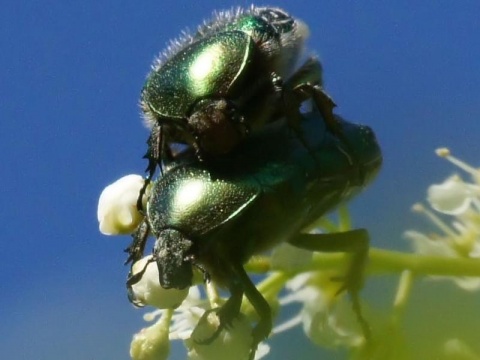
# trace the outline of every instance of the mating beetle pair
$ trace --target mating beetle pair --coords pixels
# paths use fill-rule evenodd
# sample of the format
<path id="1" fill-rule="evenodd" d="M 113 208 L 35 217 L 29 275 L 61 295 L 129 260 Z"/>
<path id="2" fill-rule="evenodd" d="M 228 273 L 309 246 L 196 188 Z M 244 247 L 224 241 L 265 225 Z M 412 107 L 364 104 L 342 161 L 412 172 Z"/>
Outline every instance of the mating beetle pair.
<path id="1" fill-rule="evenodd" d="M 152 260 L 157 263 L 161 287 L 182 289 L 191 286 L 194 267 L 202 270 L 207 278 L 230 290 L 231 297 L 217 312 L 221 323 L 215 334 L 204 342 L 210 341 L 239 314 L 244 293 L 259 315 L 260 320 L 253 331 L 251 358 L 259 342 L 269 335 L 272 324 L 270 307 L 245 272 L 243 265 L 253 255 L 270 249 L 280 242 L 288 242 L 295 246 L 316 251 L 346 251 L 355 253 L 344 287 L 356 298 L 362 282 L 362 269 L 368 246 L 366 230 L 356 230 L 340 234 L 303 234 L 301 230 L 335 207 L 358 193 L 378 172 L 381 162 L 381 153 L 373 133 L 368 127 L 349 123 L 332 114 L 333 103 L 322 89 L 321 65 L 312 57 L 295 71 L 295 66 L 302 50 L 306 34 L 305 26 L 280 9 L 253 7 L 247 10 L 218 14 L 214 20 L 201 26 L 196 33 L 173 45 L 165 61 L 160 61 L 149 76 L 142 92 L 141 105 L 152 128 L 147 155 L 149 161 L 147 181 L 151 179 L 158 165 L 164 174 L 154 182 L 147 204 L 145 221 L 138 227 L 129 250 L 129 260 L 133 263 L 142 258 L 148 235 L 156 237 Z M 314 109 L 305 115 L 300 112 L 300 105 L 307 99 L 313 100 Z M 174 142 L 188 145 L 186 150 L 178 154 L 173 154 L 171 146 Z M 130 276 L 127 282 L 129 288 L 144 275 L 142 271 Z M 138 196 L 140 206 L 145 187 Z M 135 304 L 136 300 L 131 292 L 131 299 Z"/>

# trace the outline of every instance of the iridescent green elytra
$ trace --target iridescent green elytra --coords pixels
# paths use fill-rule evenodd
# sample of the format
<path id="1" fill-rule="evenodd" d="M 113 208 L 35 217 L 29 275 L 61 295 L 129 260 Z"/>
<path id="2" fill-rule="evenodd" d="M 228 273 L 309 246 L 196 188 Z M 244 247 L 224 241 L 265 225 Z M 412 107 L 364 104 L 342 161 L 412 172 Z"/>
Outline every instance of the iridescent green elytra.
<path id="1" fill-rule="evenodd" d="M 151 73 L 147 80 L 142 93 L 142 101 L 158 119 L 176 119 L 180 122 L 193 112 L 196 104 L 203 99 L 228 98 L 239 98 L 243 96 L 244 87 L 255 81 L 255 76 L 259 71 L 254 67 L 256 59 L 259 55 L 252 38 L 242 31 L 229 31 L 215 34 L 191 45 L 177 54 L 162 65 L 160 69 Z"/>

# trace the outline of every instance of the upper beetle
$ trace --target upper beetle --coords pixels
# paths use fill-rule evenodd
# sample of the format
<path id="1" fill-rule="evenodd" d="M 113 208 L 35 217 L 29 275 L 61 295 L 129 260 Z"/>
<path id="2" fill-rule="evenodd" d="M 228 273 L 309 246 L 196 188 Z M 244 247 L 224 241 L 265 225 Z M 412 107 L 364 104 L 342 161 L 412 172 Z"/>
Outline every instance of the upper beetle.
<path id="1" fill-rule="evenodd" d="M 173 41 L 168 49 L 156 60 L 142 90 L 140 103 L 147 123 L 152 129 L 148 143 L 149 147 L 145 157 L 149 160 L 147 181 L 151 178 L 156 168 L 166 159 L 173 157 L 170 144 L 181 143 L 194 147 L 199 158 L 203 160 L 227 154 L 239 144 L 248 133 L 255 132 L 268 122 L 284 117 L 302 140 L 299 109 L 303 101 L 311 98 L 317 106 L 329 128 L 341 138 L 339 125 L 332 113 L 334 103 L 322 90 L 322 70 L 319 61 L 313 57 L 308 58 L 303 65 L 299 64 L 308 34 L 307 25 L 277 7 L 253 7 L 217 13 L 212 20 L 204 23 L 193 34 L 186 34 L 179 40 Z"/>
<path id="2" fill-rule="evenodd" d="M 368 237 L 366 231 L 361 229 L 335 234 L 303 234 L 302 230 L 337 205 L 351 198 L 364 188 L 377 174 L 382 160 L 381 153 L 373 132 L 366 126 L 352 124 L 336 118 L 349 144 L 349 148 L 324 126 L 318 113 L 306 114 L 301 124 L 310 151 L 291 133 L 287 125 L 282 120 L 266 125 L 263 130 L 251 136 L 228 156 L 229 161 L 218 166 L 214 164 L 206 168 L 194 154 L 182 153 L 171 163 L 166 163 L 164 175 L 154 182 L 148 202 L 145 221 L 139 228 L 129 249 L 129 262 L 141 259 L 147 238 L 150 233 L 156 238 L 152 260 L 156 261 L 159 271 L 159 282 L 163 288 L 184 288 L 192 285 L 193 267 L 202 269 L 209 278 L 230 290 L 231 298 L 218 311 L 220 326 L 212 338 L 239 313 L 243 294 L 247 297 L 259 315 L 259 322 L 253 331 L 252 358 L 258 343 L 270 333 L 272 324 L 270 307 L 245 272 L 243 265 L 253 255 L 271 248 L 280 242 L 286 241 L 298 247 L 321 251 L 347 251 L 355 253 L 350 270 L 345 278 L 345 286 L 356 300 L 362 284 L 362 272 L 368 248 Z M 140 279 L 144 272 L 140 271 L 129 278 L 127 283 L 129 287 Z M 131 301 L 136 302 L 135 296 L 131 293 Z M 353 157 L 358 160 L 352 164 Z"/>

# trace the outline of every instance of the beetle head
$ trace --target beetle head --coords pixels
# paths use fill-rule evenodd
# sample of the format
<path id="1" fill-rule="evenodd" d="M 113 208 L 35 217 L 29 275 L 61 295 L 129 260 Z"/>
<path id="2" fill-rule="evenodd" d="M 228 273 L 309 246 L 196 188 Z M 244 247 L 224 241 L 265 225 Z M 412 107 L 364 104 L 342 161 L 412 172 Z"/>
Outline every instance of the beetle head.
<path id="1" fill-rule="evenodd" d="M 181 289 L 191 286 L 193 274 L 191 258 L 192 259 L 191 253 L 193 244 L 191 240 L 187 239 L 181 232 L 173 229 L 166 229 L 161 232 L 154 246 L 154 255 L 158 268 L 160 285 L 166 289 L 172 288 Z"/>

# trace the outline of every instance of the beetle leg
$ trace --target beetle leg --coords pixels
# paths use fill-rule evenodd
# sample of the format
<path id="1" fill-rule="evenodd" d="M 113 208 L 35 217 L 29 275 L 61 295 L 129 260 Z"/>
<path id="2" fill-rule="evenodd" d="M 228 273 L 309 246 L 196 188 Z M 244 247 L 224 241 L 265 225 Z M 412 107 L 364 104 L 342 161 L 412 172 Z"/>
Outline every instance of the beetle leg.
<path id="1" fill-rule="evenodd" d="M 333 110 L 336 105 L 328 94 L 323 89 L 321 86 L 307 83 L 296 85 L 293 91 L 297 93 L 303 94 L 302 97 L 311 98 L 323 118 L 328 130 L 333 134 L 347 147 L 347 151 L 343 151 L 340 149 L 349 159 L 350 163 L 353 164 L 353 161 L 350 155 L 351 151 L 351 147 L 344 135 L 340 123 L 333 113 Z"/>
<path id="2" fill-rule="evenodd" d="M 272 315 L 270 306 L 266 300 L 253 283 L 241 264 L 239 265 L 234 265 L 234 270 L 239 280 L 242 284 L 246 296 L 258 314 L 260 319 L 259 321 L 252 331 L 252 345 L 249 359 L 253 360 L 257 348 L 259 343 L 268 337 L 272 328 Z"/>
<path id="3" fill-rule="evenodd" d="M 148 160 L 148 164 L 145 170 L 147 174 L 144 184 L 139 193 L 136 206 L 139 211 L 143 213 L 144 212 L 142 200 L 148 186 L 152 180 L 157 166 L 159 167 L 161 175 L 163 172 L 163 161 L 172 162 L 174 158 L 171 148 L 168 145 L 166 137 L 167 135 L 164 126 L 157 123 L 153 125 L 149 138 L 147 140 L 148 149 L 143 158 Z"/>
<path id="4" fill-rule="evenodd" d="M 287 119 L 293 127 L 300 127 L 301 116 L 300 115 L 300 106 L 305 101 L 311 99 L 324 120 L 328 130 L 337 136 L 341 137 L 342 135 L 340 124 L 333 114 L 333 110 L 336 105 L 329 95 L 323 90 L 322 83 L 322 71 L 320 62 L 315 58 L 310 58 L 289 80 L 285 85 L 287 92 L 286 97 L 286 107 Z M 296 122 L 297 124 L 291 123 Z"/>
<path id="5" fill-rule="evenodd" d="M 303 102 L 310 99 L 322 116 L 328 130 L 337 137 L 346 148 L 344 149 L 339 147 L 339 151 L 345 154 L 350 164 L 355 165 L 355 160 L 352 154 L 351 146 L 343 133 L 341 126 L 337 118 L 333 115 L 333 110 L 336 105 L 329 95 L 325 92 L 322 86 L 323 81 L 322 76 L 322 67 L 320 61 L 314 57 L 310 57 L 289 79 L 285 84 L 285 92 L 284 96 L 285 112 L 289 125 L 295 132 L 299 139 L 309 152 L 313 155 L 313 152 L 305 140 L 301 128 L 301 123 L 302 119 L 300 111 L 300 107 Z"/>
<path id="6" fill-rule="evenodd" d="M 129 254 L 127 259 L 124 264 L 132 263 L 132 264 L 141 259 L 142 258 L 146 243 L 150 234 L 150 227 L 145 217 L 132 235 L 132 243 L 123 251 Z"/>
<path id="7" fill-rule="evenodd" d="M 147 141 L 148 148 L 143 158 L 148 160 L 148 164 L 145 170 L 147 173 L 144 184 L 141 189 L 138 196 L 136 205 L 138 210 L 143 213 L 144 212 L 143 203 L 143 197 L 145 194 L 146 190 L 152 179 L 156 169 L 156 167 L 160 165 L 161 153 L 161 149 L 163 146 L 164 138 L 161 126 L 157 124 L 155 124 L 152 129 L 151 133 Z"/>
<path id="8" fill-rule="evenodd" d="M 314 159 L 317 159 L 314 151 L 305 139 L 301 125 L 303 118 L 300 109 L 303 102 L 307 100 L 312 99 L 313 95 L 302 87 L 307 86 L 316 86 L 321 89 L 322 79 L 322 68 L 318 59 L 314 57 L 310 57 L 284 84 L 282 98 L 283 96 L 284 115 L 285 115 L 289 126 L 295 133 L 297 137 L 302 144 L 309 152 Z M 331 101 L 320 106 L 316 104 L 324 118 L 329 117 L 336 121 L 333 115 L 333 108 L 335 105 L 331 99 L 326 94 L 322 92 Z M 331 107 L 327 107 L 324 105 L 331 105 Z M 327 115 L 329 111 L 331 115 Z"/>
<path id="9" fill-rule="evenodd" d="M 347 273 L 344 278 L 344 284 L 337 293 L 347 290 L 351 298 L 353 310 L 362 329 L 366 340 L 371 339 L 371 333 L 370 328 L 361 311 L 359 293 L 363 285 L 363 277 L 366 262 L 368 258 L 369 240 L 369 236 L 366 229 L 356 229 L 337 233 L 313 234 L 298 234 L 288 242 L 293 246 L 311 251 L 328 252 L 345 252 L 352 253 L 353 257 Z"/>
<path id="10" fill-rule="evenodd" d="M 130 270 L 126 283 L 127 291 L 127 295 L 129 300 L 133 305 L 137 307 L 141 307 L 145 306 L 145 304 L 137 299 L 133 291 L 132 286 L 140 281 L 144 274 L 147 269 L 147 268 L 150 263 L 156 261 L 153 257 L 147 261 L 142 269 L 138 272 L 134 274 L 133 275 L 131 270 Z"/>
<path id="11" fill-rule="evenodd" d="M 323 69 L 321 64 L 317 57 L 309 57 L 301 67 L 293 73 L 286 83 L 286 85 L 292 88 L 299 84 L 308 83 L 323 86 Z"/>
<path id="12" fill-rule="evenodd" d="M 202 273 L 204 282 L 207 283 L 209 283 L 211 279 L 211 277 L 209 273 L 204 266 L 195 261 L 195 259 L 194 257 L 190 257 L 190 259 L 189 259 L 192 264 L 193 267 L 197 269 Z"/>
<path id="13" fill-rule="evenodd" d="M 202 345 L 207 345 L 213 342 L 218 336 L 224 328 L 228 328 L 232 326 L 233 320 L 239 315 L 243 294 L 244 292 L 242 284 L 236 281 L 232 281 L 232 283 L 229 288 L 231 293 L 231 295 L 227 301 L 221 307 L 209 310 L 204 313 L 198 323 L 200 324 L 207 320 L 208 316 L 213 312 L 215 312 L 219 320 L 219 324 L 216 330 L 212 335 L 205 339 L 195 339 L 195 342 Z"/>
<path id="14" fill-rule="evenodd" d="M 258 344 L 266 338 L 270 334 L 272 327 L 272 322 L 271 309 L 268 303 L 255 286 L 241 264 L 237 265 L 232 265 L 233 275 L 236 280 L 232 281 L 230 287 L 231 296 L 223 306 L 219 308 L 210 310 L 204 313 L 199 323 L 204 322 L 211 312 L 216 312 L 220 324 L 213 334 L 209 338 L 201 340 L 194 340 L 200 344 L 210 344 L 220 333 L 226 327 L 230 327 L 234 318 L 238 316 L 241 307 L 242 297 L 244 293 L 260 317 L 259 321 L 252 331 L 252 345 L 249 359 L 253 360 Z"/>
<path id="15" fill-rule="evenodd" d="M 353 154 L 352 148 L 349 142 L 346 138 L 342 130 L 340 123 L 333 113 L 333 109 L 337 106 L 330 96 L 326 93 L 321 85 L 321 65 L 316 58 L 312 58 L 303 65 L 306 69 L 300 68 L 296 74 L 294 74 L 292 82 L 289 85 L 292 93 L 295 94 L 294 99 L 299 102 L 298 109 L 303 101 L 311 99 L 320 113 L 325 123 L 328 130 L 341 141 L 345 148 L 337 147 L 347 158 L 350 164 L 353 165 L 357 162 Z M 307 78 L 301 73 L 310 71 L 315 72 L 315 66 L 319 67 L 318 75 L 312 75 L 311 79 L 315 81 L 307 81 L 294 83 Z M 291 109 L 288 121 L 294 121 L 300 126 Z M 316 76 L 320 77 L 315 80 Z M 302 144 L 304 141 L 301 138 Z"/>
<path id="16" fill-rule="evenodd" d="M 141 259 L 143 255 L 144 249 L 150 233 L 150 228 L 148 223 L 145 218 L 140 224 L 132 235 L 133 240 L 130 246 L 123 251 L 127 252 L 129 255 L 124 264 L 132 263 L 126 282 L 127 289 L 127 293 L 129 301 L 136 306 L 143 306 L 140 302 L 136 300 L 132 290 L 131 286 L 139 282 L 145 272 L 147 267 L 149 263 L 154 261 L 153 258 L 146 263 L 143 269 L 135 274 L 132 273 L 132 268 L 134 263 Z"/>

